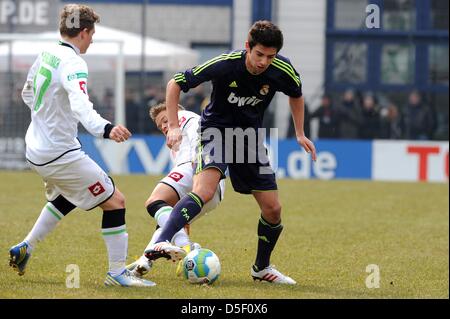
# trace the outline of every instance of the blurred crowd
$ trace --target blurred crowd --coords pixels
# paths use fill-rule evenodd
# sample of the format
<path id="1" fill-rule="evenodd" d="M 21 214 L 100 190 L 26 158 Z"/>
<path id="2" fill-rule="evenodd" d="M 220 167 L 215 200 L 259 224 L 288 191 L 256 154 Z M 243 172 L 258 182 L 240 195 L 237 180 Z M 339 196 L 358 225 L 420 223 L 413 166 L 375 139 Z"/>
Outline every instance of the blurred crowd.
<path id="1" fill-rule="evenodd" d="M 429 140 L 436 139 L 438 130 L 443 130 L 439 127 L 437 114 L 426 102 L 418 90 L 409 93 L 407 101 L 404 105 L 396 105 L 393 101 L 385 100 L 381 103 L 378 97 L 371 92 L 362 94 L 349 89 L 337 99 L 326 93 L 321 97 L 320 106 L 310 113 L 308 107 L 305 108 L 305 123 L 309 124 L 313 119 L 318 119 L 318 138 L 329 139 L 396 139 L 419 140 Z M 292 137 L 295 133 L 292 124 L 287 135 Z M 310 135 L 310 125 L 305 125 L 305 134 Z M 446 122 L 448 135 L 448 113 Z"/>
<path id="2" fill-rule="evenodd" d="M 312 112 L 306 104 L 305 111 L 305 134 L 311 137 L 311 121 L 318 121 L 317 137 L 323 139 L 396 139 L 419 140 L 448 140 L 448 114 L 436 114 L 435 110 L 429 106 L 423 96 L 417 90 L 409 93 L 406 103 L 398 105 L 388 99 L 382 99 L 371 93 L 362 93 L 349 90 L 340 95 L 323 94 L 320 99 L 320 103 Z M 126 118 L 127 127 L 135 134 L 155 134 L 159 132 L 153 122 L 149 119 L 148 112 L 149 107 L 165 100 L 164 87 L 150 86 L 141 94 L 136 90 L 127 89 L 125 94 Z M 30 121 L 29 109 L 22 105 L 20 94 L 21 90 L 17 90 L 11 104 L 18 105 L 11 108 L 7 108 L 0 112 L 0 135 L 4 137 L 23 135 Z M 200 114 L 209 101 L 209 92 L 200 86 L 181 96 L 181 102 L 186 109 Z M 102 97 L 97 97 L 94 90 L 90 92 L 90 98 L 98 112 L 107 119 L 114 123 L 114 90 L 106 89 Z M 264 118 L 264 127 L 274 127 L 274 115 L 269 109 Z M 286 137 L 294 137 L 296 133 L 291 120 Z"/>
<path id="3" fill-rule="evenodd" d="M 437 114 L 426 102 L 418 90 L 410 92 L 407 101 L 404 105 L 397 105 L 393 102 L 385 99 L 380 99 L 373 93 L 361 93 L 349 89 L 339 96 L 326 94 L 322 96 L 318 107 L 312 112 L 306 104 L 305 111 L 305 134 L 311 137 L 311 121 L 318 120 L 318 138 L 335 139 L 391 139 L 430 140 L 437 139 L 437 133 L 439 129 Z M 148 117 L 148 108 L 165 100 L 164 87 L 153 86 L 146 89 L 143 96 L 132 90 L 126 90 L 126 122 L 131 131 L 140 134 L 153 134 L 158 132 L 156 127 Z M 207 105 L 209 98 L 203 87 L 199 86 L 186 94 L 182 94 L 181 102 L 186 109 L 200 114 L 203 108 Z M 101 101 L 96 101 L 95 97 L 91 97 L 99 112 L 107 118 L 113 120 L 114 116 L 114 94 L 108 90 Z M 273 113 L 267 112 L 265 120 L 265 127 L 273 127 Z M 292 121 L 290 121 L 287 137 L 294 137 L 295 133 Z M 447 116 L 444 130 L 448 131 L 448 114 Z"/>

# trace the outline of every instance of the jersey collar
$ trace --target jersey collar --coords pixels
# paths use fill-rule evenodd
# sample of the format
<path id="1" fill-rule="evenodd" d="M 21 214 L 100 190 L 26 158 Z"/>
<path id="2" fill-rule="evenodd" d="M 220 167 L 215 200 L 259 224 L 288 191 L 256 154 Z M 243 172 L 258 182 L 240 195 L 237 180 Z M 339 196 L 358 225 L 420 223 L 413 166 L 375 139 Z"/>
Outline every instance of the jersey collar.
<path id="1" fill-rule="evenodd" d="M 72 49 L 76 52 L 77 55 L 80 55 L 80 49 L 79 49 L 74 45 L 68 42 L 61 40 L 60 40 L 58 44 L 64 46 L 68 47 Z"/>

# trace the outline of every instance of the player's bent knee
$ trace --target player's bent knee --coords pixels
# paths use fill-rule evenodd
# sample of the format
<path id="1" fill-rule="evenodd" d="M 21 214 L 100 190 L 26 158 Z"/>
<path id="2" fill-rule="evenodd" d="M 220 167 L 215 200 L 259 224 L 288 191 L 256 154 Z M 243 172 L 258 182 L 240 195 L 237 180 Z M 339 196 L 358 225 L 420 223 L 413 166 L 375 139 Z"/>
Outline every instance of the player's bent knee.
<path id="1" fill-rule="evenodd" d="M 114 194 L 113 197 L 119 206 L 122 206 L 119 208 L 125 208 L 125 198 L 123 194 L 117 189 L 116 189 Z"/>
<path id="2" fill-rule="evenodd" d="M 194 191 L 192 192 L 194 193 L 202 199 L 203 203 L 206 203 L 212 200 L 215 194 L 215 190 L 213 191 L 208 189 L 202 188 L 203 189 L 199 189 L 198 192 Z"/>
<path id="3" fill-rule="evenodd" d="M 99 206 L 104 210 L 112 210 L 125 208 L 125 198 L 123 194 L 116 188 L 114 193 L 110 199 L 101 205 Z"/>
<path id="4" fill-rule="evenodd" d="M 263 212 L 265 217 L 269 219 L 268 221 L 270 222 L 277 223 L 281 218 L 281 205 L 277 204 L 269 206 L 265 207 L 264 206 Z"/>
<path id="5" fill-rule="evenodd" d="M 151 197 L 150 197 L 145 201 L 144 206 L 146 208 L 150 205 L 155 201 L 155 199 Z"/>
<path id="6" fill-rule="evenodd" d="M 164 207 L 169 206 L 166 201 L 160 200 L 156 200 L 152 201 L 148 200 L 146 202 L 146 209 L 150 216 L 154 218 L 156 214 L 160 209 Z"/>

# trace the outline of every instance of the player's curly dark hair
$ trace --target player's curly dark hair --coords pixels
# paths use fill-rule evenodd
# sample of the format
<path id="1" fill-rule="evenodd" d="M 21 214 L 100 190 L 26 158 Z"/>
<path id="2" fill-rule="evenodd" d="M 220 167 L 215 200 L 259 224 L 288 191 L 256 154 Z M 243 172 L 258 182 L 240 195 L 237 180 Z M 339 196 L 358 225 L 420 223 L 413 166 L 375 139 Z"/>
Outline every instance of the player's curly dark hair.
<path id="1" fill-rule="evenodd" d="M 67 36 L 71 38 L 76 37 L 79 33 L 85 29 L 89 31 L 94 28 L 94 24 L 100 21 L 99 15 L 91 8 L 89 6 L 77 4 L 66 4 L 63 8 L 60 14 L 60 27 L 59 25 L 60 34 Z"/>
<path id="2" fill-rule="evenodd" d="M 248 34 L 248 43 L 251 50 L 255 45 L 260 44 L 266 47 L 272 47 L 276 48 L 278 53 L 280 51 L 283 45 L 283 35 L 280 29 L 275 25 L 271 22 L 266 20 L 262 20 L 260 21 L 256 21 L 252 26 Z"/>

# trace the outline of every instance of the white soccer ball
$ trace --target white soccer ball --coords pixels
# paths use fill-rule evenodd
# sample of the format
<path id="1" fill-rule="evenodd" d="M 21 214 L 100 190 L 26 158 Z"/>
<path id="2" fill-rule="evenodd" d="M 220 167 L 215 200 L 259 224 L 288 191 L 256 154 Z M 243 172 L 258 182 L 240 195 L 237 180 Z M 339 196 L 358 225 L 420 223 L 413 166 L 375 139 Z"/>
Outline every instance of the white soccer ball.
<path id="1" fill-rule="evenodd" d="M 208 249 L 203 248 L 199 249 L 196 249 L 187 254 L 183 261 L 183 270 L 184 276 L 190 283 L 195 284 L 211 284 L 216 281 L 220 274 L 221 270 L 221 265 L 219 259 L 215 253 Z"/>

